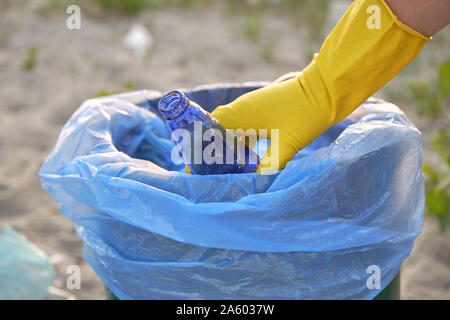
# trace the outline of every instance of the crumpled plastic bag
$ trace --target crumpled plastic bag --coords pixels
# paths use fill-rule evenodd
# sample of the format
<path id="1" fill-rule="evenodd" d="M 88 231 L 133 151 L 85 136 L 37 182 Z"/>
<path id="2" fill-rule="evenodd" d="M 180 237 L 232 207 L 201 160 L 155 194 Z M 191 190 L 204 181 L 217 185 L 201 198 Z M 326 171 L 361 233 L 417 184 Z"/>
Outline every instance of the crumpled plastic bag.
<path id="1" fill-rule="evenodd" d="M 31 243 L 23 236 L 8 225 L 4 225 L 0 230 L 0 300 L 39 300 L 46 297 L 47 291 L 53 280 L 54 276 L 54 270 L 52 265 L 44 252 Z"/>
<path id="2" fill-rule="evenodd" d="M 78 234 L 84 240 L 86 259 L 104 282 L 119 299 L 371 299 L 387 286 L 398 272 L 403 260 L 409 255 L 415 238 L 422 230 L 424 207 L 424 183 L 421 167 L 421 134 L 396 106 L 371 98 L 349 117 L 331 128 L 295 156 L 278 175 L 242 174 L 202 176 L 185 174 L 183 165 L 173 165 L 170 156 L 174 144 L 156 108 L 161 92 L 148 90 L 89 100 L 83 103 L 63 128 L 56 145 L 40 171 L 42 185 L 60 206 L 63 213 L 75 223 Z M 239 85 L 209 85 L 187 91 L 188 96 L 209 111 L 265 84 L 246 83 Z M 374 268 L 379 268 L 380 288 L 370 286 Z"/>

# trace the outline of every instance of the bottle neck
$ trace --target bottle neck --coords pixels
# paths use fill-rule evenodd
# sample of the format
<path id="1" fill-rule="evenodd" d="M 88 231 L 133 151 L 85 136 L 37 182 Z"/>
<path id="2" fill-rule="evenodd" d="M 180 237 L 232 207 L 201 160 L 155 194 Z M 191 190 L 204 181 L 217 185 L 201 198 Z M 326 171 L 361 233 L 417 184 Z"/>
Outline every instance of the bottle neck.
<path id="1" fill-rule="evenodd" d="M 182 115 L 191 105 L 190 101 L 184 93 L 180 91 L 170 91 L 163 96 L 160 100 L 158 104 L 158 108 L 163 117 L 167 120 L 172 120 Z"/>

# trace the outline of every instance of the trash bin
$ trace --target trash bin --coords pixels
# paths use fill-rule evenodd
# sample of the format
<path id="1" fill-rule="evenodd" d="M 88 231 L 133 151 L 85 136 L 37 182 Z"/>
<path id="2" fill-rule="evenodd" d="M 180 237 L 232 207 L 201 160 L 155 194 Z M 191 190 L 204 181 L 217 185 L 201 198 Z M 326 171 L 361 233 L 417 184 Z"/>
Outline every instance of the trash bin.
<path id="1" fill-rule="evenodd" d="M 422 230 L 424 207 L 424 181 L 421 169 L 421 134 L 404 113 L 392 104 L 371 98 L 347 118 L 329 129 L 307 147 L 299 151 L 283 170 L 275 175 L 266 175 L 257 173 L 203 176 L 186 174 L 182 163 L 174 163 L 170 155 L 175 146 L 157 110 L 160 92 L 146 90 L 131 93 L 88 100 L 78 109 L 63 128 L 56 145 L 40 171 L 42 185 L 60 206 L 63 214 L 74 222 L 78 234 L 84 241 L 86 259 L 108 288 L 120 299 L 373 299 L 387 292 L 387 298 L 395 297 L 400 267 L 404 259 L 409 256 L 414 240 Z M 261 83 L 204 86 L 185 91 L 188 96 L 209 111 L 265 84 Z M 380 289 L 370 289 L 367 282 L 374 276 L 379 277 Z"/>

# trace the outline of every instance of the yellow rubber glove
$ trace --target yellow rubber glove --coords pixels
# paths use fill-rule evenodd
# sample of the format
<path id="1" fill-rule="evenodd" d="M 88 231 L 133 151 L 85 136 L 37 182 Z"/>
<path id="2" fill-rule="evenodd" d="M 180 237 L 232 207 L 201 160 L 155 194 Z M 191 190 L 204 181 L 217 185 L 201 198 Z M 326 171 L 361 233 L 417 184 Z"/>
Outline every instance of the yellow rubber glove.
<path id="1" fill-rule="evenodd" d="M 267 129 L 271 144 L 267 153 L 258 169 L 260 172 L 275 171 L 283 168 L 296 152 L 309 144 L 327 129 L 347 116 L 403 69 L 421 50 L 430 38 L 424 36 L 412 30 L 398 20 L 383 0 L 355 0 L 324 42 L 320 51 L 309 65 L 297 77 L 247 93 L 229 104 L 216 108 L 212 114 L 224 127 L 231 129 Z M 279 129 L 279 149 L 276 153 L 275 139 L 270 136 L 271 129 Z"/>

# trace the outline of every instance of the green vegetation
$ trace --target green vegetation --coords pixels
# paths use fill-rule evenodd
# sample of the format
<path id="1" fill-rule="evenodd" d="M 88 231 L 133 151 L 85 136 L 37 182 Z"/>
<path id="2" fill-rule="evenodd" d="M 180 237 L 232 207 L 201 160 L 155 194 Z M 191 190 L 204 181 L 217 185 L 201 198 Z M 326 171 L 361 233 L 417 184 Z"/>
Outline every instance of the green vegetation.
<path id="1" fill-rule="evenodd" d="M 67 7 L 72 4 L 76 5 L 80 5 L 82 1 L 78 0 L 71 1 L 69 0 L 48 0 L 41 5 L 41 6 L 37 8 L 37 12 L 43 16 L 47 16 L 55 12 L 64 12 L 64 14 Z"/>
<path id="2" fill-rule="evenodd" d="M 101 90 L 99 91 L 98 91 L 93 94 L 93 98 L 97 98 L 107 96 L 114 94 L 109 91 L 105 90 Z"/>
<path id="3" fill-rule="evenodd" d="M 443 110 L 444 106 L 450 104 L 450 59 L 441 64 L 438 68 L 437 73 L 437 80 L 430 82 L 416 81 L 410 84 L 409 88 L 412 101 L 416 104 L 417 110 L 419 114 L 434 117 L 440 115 Z"/>
<path id="4" fill-rule="evenodd" d="M 93 95 L 93 98 L 97 98 L 107 96 L 117 94 L 122 92 L 113 92 L 106 90 L 98 90 L 100 91 L 96 91 Z M 127 91 L 134 91 L 136 90 L 136 86 L 134 82 L 130 81 L 128 81 L 124 83 L 123 88 Z"/>
<path id="5" fill-rule="evenodd" d="M 300 26 L 307 26 L 310 31 L 311 40 L 316 41 L 323 40 L 323 28 L 326 22 L 330 0 L 281 0 L 277 1 L 271 0 L 249 0 L 245 1 L 239 0 L 227 0 L 225 4 L 225 16 L 232 18 L 240 17 L 242 21 L 241 29 L 245 37 L 253 44 L 258 45 L 261 56 L 266 63 L 274 63 L 274 46 L 276 49 L 276 43 L 275 38 L 272 34 L 272 39 L 267 35 L 262 42 L 262 35 L 270 29 L 264 24 L 268 15 L 278 14 L 279 18 L 285 17 L 293 22 L 293 28 L 297 28 Z"/>
<path id="6" fill-rule="evenodd" d="M 243 31 L 245 35 L 251 42 L 256 43 L 260 38 L 262 25 L 264 20 L 263 14 L 260 10 L 256 10 L 246 14 L 244 18 L 245 18 L 243 27 Z"/>
<path id="7" fill-rule="evenodd" d="M 450 224 L 450 133 L 448 130 L 440 129 L 432 140 L 432 147 L 439 155 L 441 164 L 436 168 L 427 163 L 424 164 L 423 169 L 426 180 L 426 209 L 427 213 L 434 216 L 439 220 L 442 230 L 446 229 Z M 416 107 L 417 112 L 421 115 L 434 118 L 442 114 L 445 106 L 450 104 L 450 59 L 440 64 L 437 69 L 437 76 L 435 80 L 431 82 L 415 81 L 409 85 L 407 95 L 402 97 L 407 100 Z"/>
<path id="8" fill-rule="evenodd" d="M 269 0 L 255 0 L 251 1 L 233 0 L 227 0 L 225 10 L 226 16 L 244 16 L 244 20 L 243 31 L 247 38 L 252 42 L 257 42 L 259 37 L 264 20 L 264 16 L 268 14 L 272 14 L 276 12 L 284 14 L 286 16 L 297 25 L 308 26 L 311 31 L 311 36 L 312 40 L 322 40 L 322 33 L 327 17 L 330 0 L 281 0 L 277 1 Z"/>
<path id="9" fill-rule="evenodd" d="M 450 59 L 440 65 L 438 71 L 438 81 L 440 93 L 443 97 L 447 97 L 450 96 Z"/>
<path id="10" fill-rule="evenodd" d="M 125 89 L 129 91 L 133 91 L 137 89 L 136 88 L 135 83 L 131 81 L 127 81 L 124 85 Z"/>
<path id="11" fill-rule="evenodd" d="M 87 13 L 98 13 L 99 9 L 102 13 L 109 12 L 129 16 L 134 15 L 146 8 L 152 0 L 47 0 L 38 10 L 39 14 L 47 15 L 56 12 L 61 11 L 65 12 L 66 7 L 73 4 L 79 6 L 84 11 L 85 9 Z"/>
<path id="12" fill-rule="evenodd" d="M 25 57 L 22 63 L 22 69 L 25 71 L 32 71 L 35 67 L 36 63 L 36 59 L 38 51 L 39 50 L 35 47 L 33 46 L 28 49 Z"/>
<path id="13" fill-rule="evenodd" d="M 433 168 L 427 164 L 423 165 L 423 170 L 426 177 L 426 209 L 428 213 L 438 218 L 442 230 L 445 230 L 450 224 L 450 132 L 447 130 L 440 129 L 432 141 L 433 148 L 437 151 L 440 156 L 442 164 L 442 169 Z"/>
<path id="14" fill-rule="evenodd" d="M 105 16 L 109 14 L 124 16 L 133 16 L 144 10 L 151 9 L 159 9 L 169 7 L 180 7 L 188 9 L 197 9 L 212 2 L 207 0 L 48 0 L 37 10 L 42 14 L 46 15 L 58 11 L 64 11 L 67 6 L 72 4 L 79 5 L 84 12 L 97 16 Z"/>
<path id="15" fill-rule="evenodd" d="M 444 110 L 445 106 L 450 104 L 450 59 L 445 61 L 438 66 L 435 79 L 431 81 L 416 80 L 412 82 L 403 89 L 395 91 L 387 89 L 386 93 L 388 99 L 393 101 L 394 103 L 414 105 L 418 114 L 424 116 L 431 118 L 435 118 L 441 115 Z"/>
<path id="16" fill-rule="evenodd" d="M 150 4 L 159 5 L 163 3 L 163 1 L 151 0 L 125 0 L 127 1 L 119 0 L 92 0 L 91 2 L 106 11 L 110 11 L 124 15 L 132 16 L 147 8 Z"/>
<path id="17" fill-rule="evenodd" d="M 429 82 L 418 80 L 411 83 L 408 88 L 410 98 L 414 103 L 419 114 L 422 115 L 434 117 L 440 114 L 443 105 L 442 98 L 439 94 L 439 90 L 435 83 L 431 85 Z"/>
<path id="18" fill-rule="evenodd" d="M 197 9 L 210 3 L 212 1 L 204 0 L 125 0 L 88 0 L 91 4 L 98 7 L 106 13 L 113 13 L 126 16 L 133 16 L 144 10 L 149 9 L 160 9 L 170 7 L 180 7 L 188 9 Z"/>
<path id="19" fill-rule="evenodd" d="M 310 28 L 311 32 L 311 36 L 312 40 L 317 41 L 322 41 L 322 32 L 327 18 L 329 6 L 331 1 L 327 0 L 281 0 L 280 2 L 284 10 L 296 21 L 306 25 Z"/>
<path id="20" fill-rule="evenodd" d="M 244 35 L 251 43 L 258 45 L 261 56 L 265 62 L 270 63 L 274 61 L 273 49 L 267 45 L 261 45 L 261 36 L 264 31 L 264 26 L 265 18 L 268 14 L 281 13 L 289 18 L 297 25 L 307 25 L 311 31 L 311 38 L 314 40 L 322 40 L 322 30 L 327 17 L 327 11 L 330 0 L 281 0 L 277 1 L 271 0 L 228 0 L 224 2 L 217 0 L 97 0 L 47 0 L 40 9 L 40 13 L 45 14 L 64 11 L 69 4 L 74 4 L 79 5 L 86 14 L 98 17 L 105 17 L 110 15 L 133 16 L 145 10 L 158 10 L 170 7 L 179 7 L 189 10 L 198 10 L 214 4 L 224 4 L 227 15 L 242 20 L 241 28 Z"/>
<path id="21" fill-rule="evenodd" d="M 275 60 L 275 55 L 274 50 L 275 46 L 271 43 L 267 43 L 262 47 L 262 51 L 261 54 L 264 61 L 269 64 L 274 62 Z"/>
<path id="22" fill-rule="evenodd" d="M 393 91 L 391 90 L 387 91 L 387 98 L 395 103 L 402 104 L 408 104 L 414 106 L 418 114 L 427 119 L 435 121 L 439 117 L 446 117 L 445 108 L 450 105 L 450 58 L 438 65 L 435 79 L 431 81 L 425 81 L 419 80 L 411 83 L 403 90 Z M 424 163 L 423 170 L 426 180 L 426 210 L 427 214 L 434 216 L 439 220 L 442 230 L 446 229 L 450 224 L 450 131 L 447 129 L 439 129 L 432 140 L 432 146 L 434 151 L 439 155 L 440 161 L 435 167 L 429 163 Z"/>
<path id="23" fill-rule="evenodd" d="M 268 10 L 285 12 L 294 21 L 310 27 L 313 39 L 320 40 L 323 27 L 327 17 L 328 8 L 330 0 L 281 0 L 277 1 L 269 0 L 227 0 L 225 4 L 228 15 L 239 15 L 244 16 L 245 20 L 243 31 L 252 42 L 258 39 L 263 16 Z M 99 16 L 103 16 L 107 14 L 116 14 L 126 16 L 133 16 L 144 10 L 155 10 L 170 7 L 179 7 L 187 9 L 200 9 L 216 3 L 224 3 L 218 0 L 48 0 L 37 10 L 42 14 L 48 14 L 52 12 L 65 10 L 67 6 L 72 4 L 79 5 L 83 11 Z"/>

